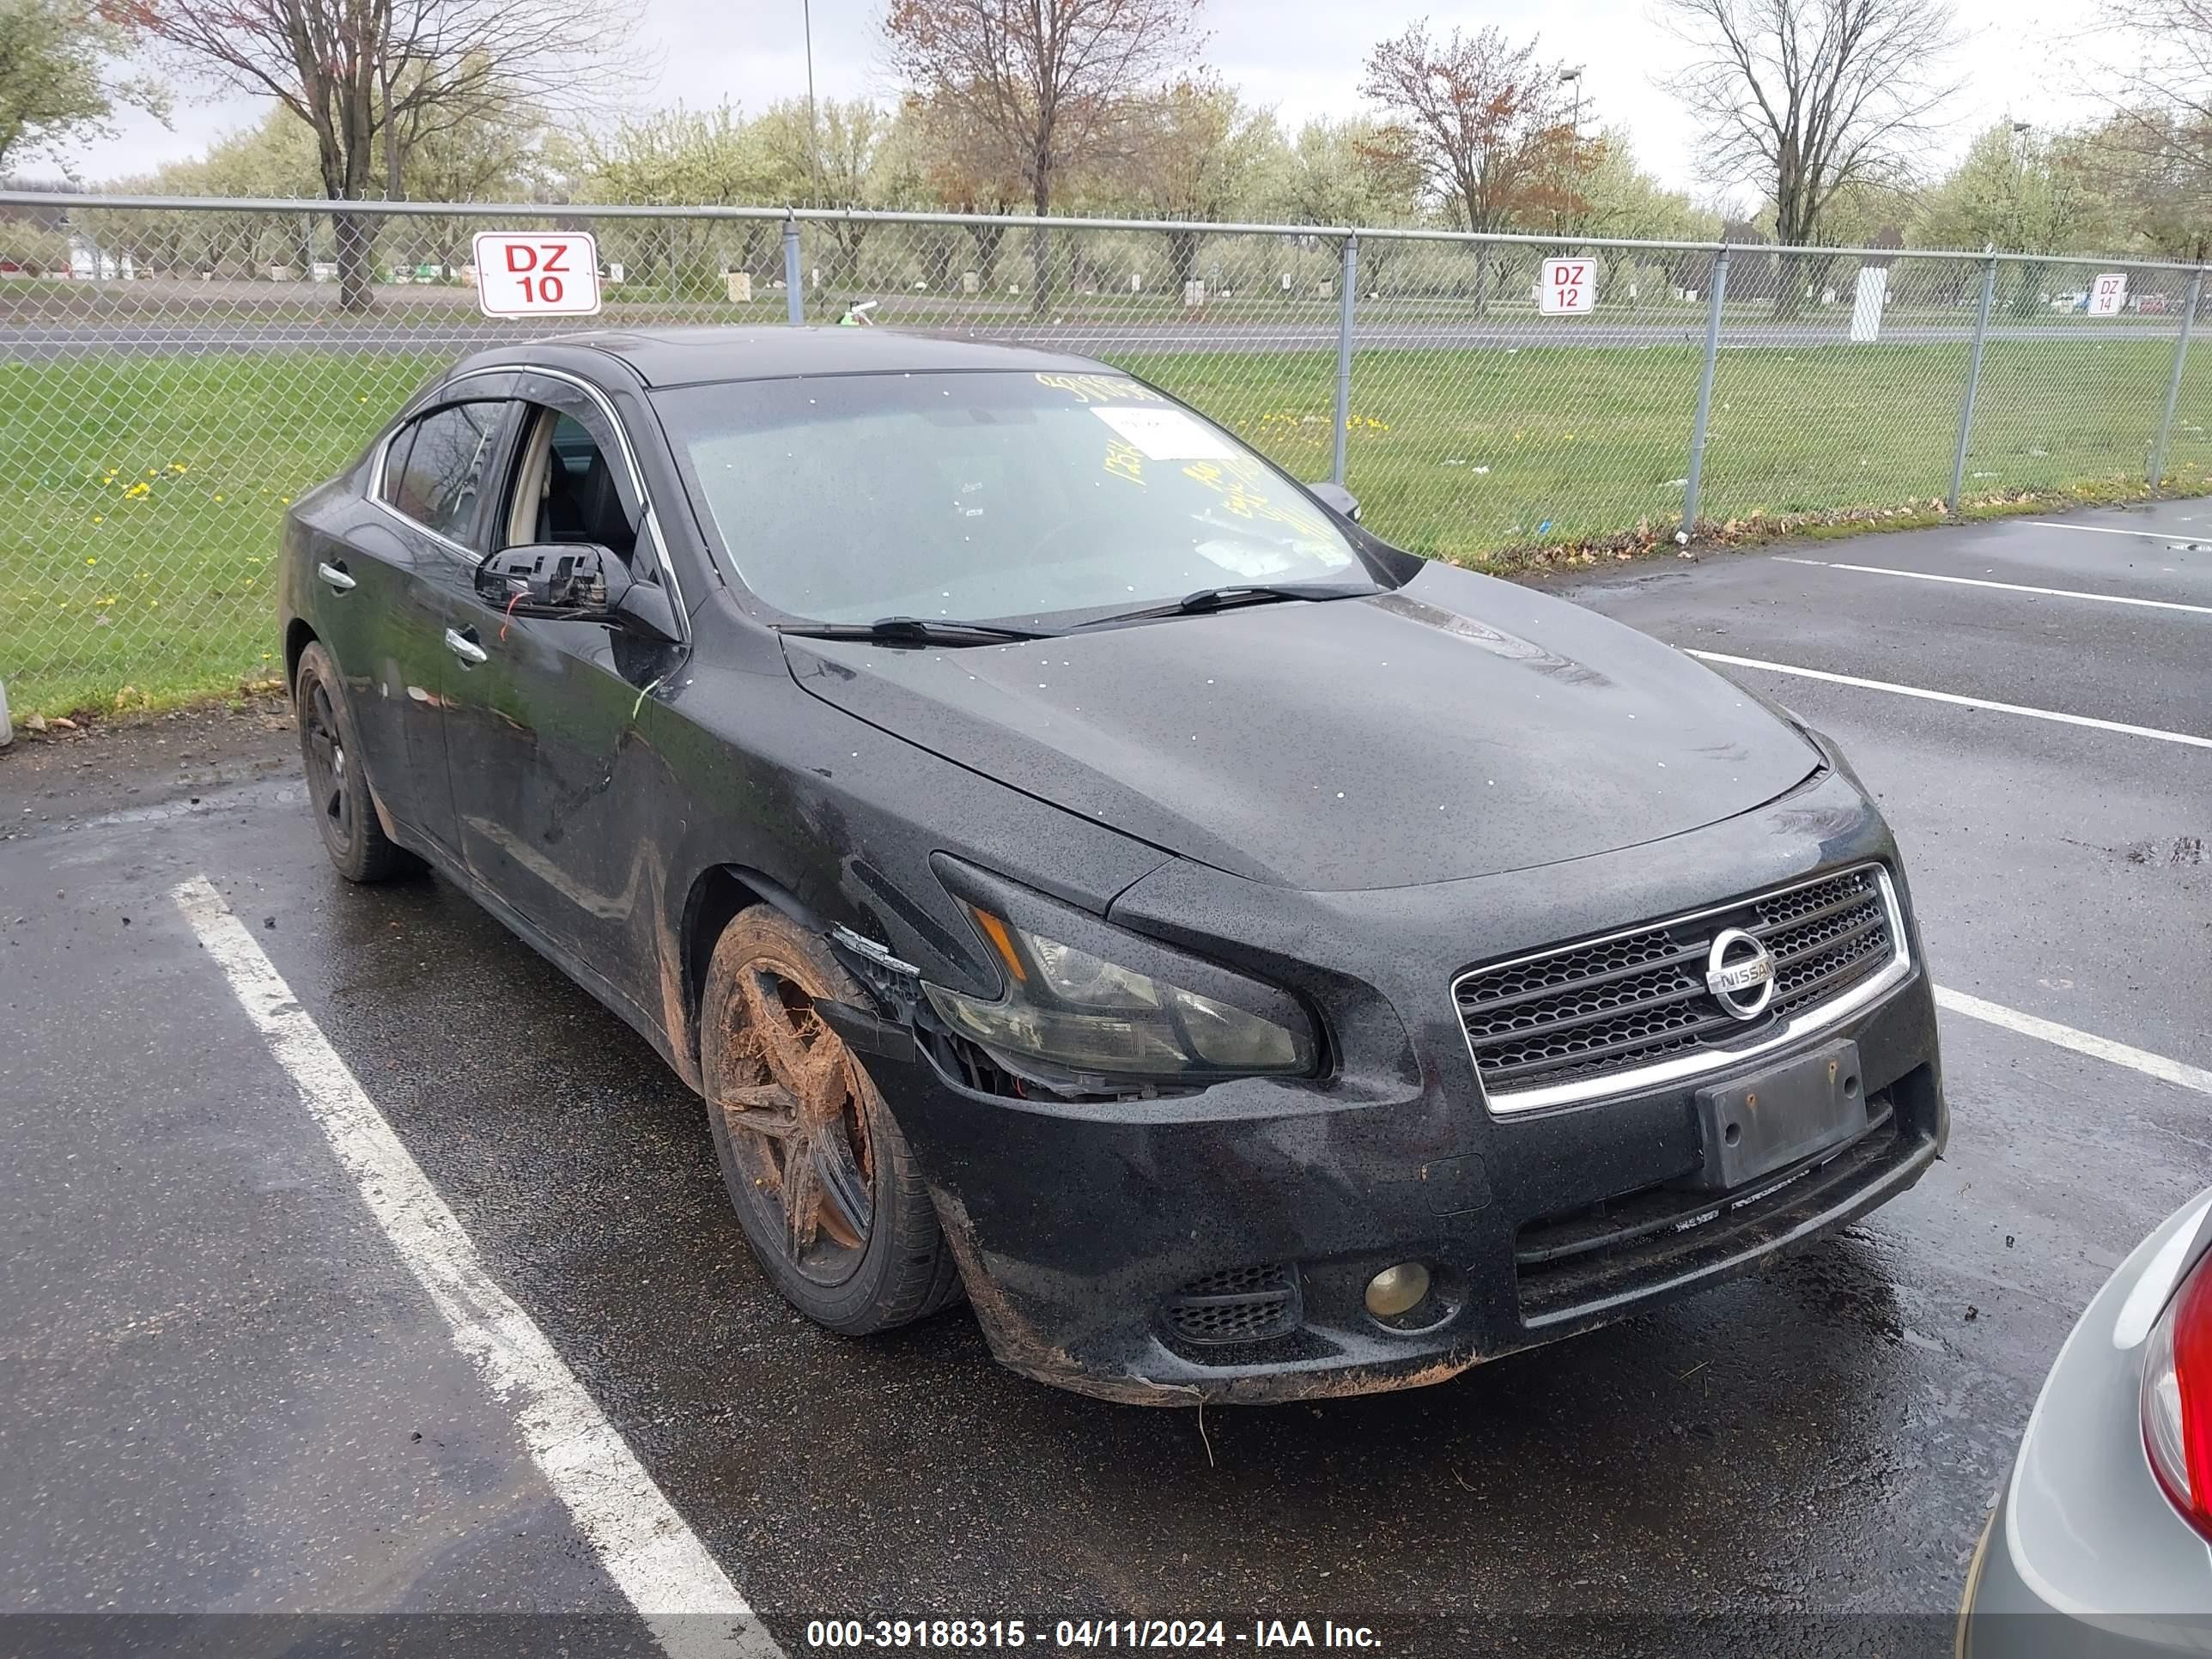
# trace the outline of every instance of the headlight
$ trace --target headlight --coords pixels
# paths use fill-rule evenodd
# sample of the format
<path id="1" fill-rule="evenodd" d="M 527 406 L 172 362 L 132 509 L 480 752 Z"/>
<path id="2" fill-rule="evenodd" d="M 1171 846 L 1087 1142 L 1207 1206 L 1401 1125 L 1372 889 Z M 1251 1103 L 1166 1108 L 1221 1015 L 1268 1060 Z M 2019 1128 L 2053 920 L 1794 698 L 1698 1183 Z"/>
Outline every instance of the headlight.
<path id="1" fill-rule="evenodd" d="M 1254 1000 L 1284 1004 L 1279 1021 L 1013 923 L 991 908 L 970 901 L 965 905 L 1003 970 L 1006 988 L 998 1000 L 986 1000 L 930 983 L 924 988 L 931 1005 L 952 1030 L 994 1050 L 1074 1070 L 1131 1076 L 1238 1076 L 1305 1073 L 1313 1066 L 1314 1042 L 1286 997 L 1255 986 Z M 1131 937 L 1129 953 L 1141 957 L 1156 948 Z"/>

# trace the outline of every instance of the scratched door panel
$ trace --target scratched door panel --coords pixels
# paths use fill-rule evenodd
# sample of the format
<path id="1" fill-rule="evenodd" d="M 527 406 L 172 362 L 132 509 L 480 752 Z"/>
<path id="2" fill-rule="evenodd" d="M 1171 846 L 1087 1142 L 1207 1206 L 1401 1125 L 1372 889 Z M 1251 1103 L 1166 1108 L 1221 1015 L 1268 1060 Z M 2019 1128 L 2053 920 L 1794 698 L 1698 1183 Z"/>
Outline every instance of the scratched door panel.
<path id="1" fill-rule="evenodd" d="M 449 599 L 455 625 L 484 655 L 448 676 L 447 738 L 457 816 L 466 860 L 475 876 L 641 1012 L 657 1022 L 659 1003 L 652 943 L 661 874 L 652 860 L 654 806 L 665 795 L 647 733 L 653 710 L 648 693 L 680 659 L 673 649 L 605 623 L 510 617 L 477 596 L 472 581 L 455 584 Z M 534 380 L 524 390 L 562 417 L 551 433 L 526 410 L 522 428 L 553 449 L 545 502 L 526 506 L 518 518 L 509 497 L 500 544 L 539 538 L 605 545 L 619 558 L 631 556 L 641 506 L 620 461 L 617 445 L 589 400 Z M 563 492 L 599 491 L 580 516 Z"/>

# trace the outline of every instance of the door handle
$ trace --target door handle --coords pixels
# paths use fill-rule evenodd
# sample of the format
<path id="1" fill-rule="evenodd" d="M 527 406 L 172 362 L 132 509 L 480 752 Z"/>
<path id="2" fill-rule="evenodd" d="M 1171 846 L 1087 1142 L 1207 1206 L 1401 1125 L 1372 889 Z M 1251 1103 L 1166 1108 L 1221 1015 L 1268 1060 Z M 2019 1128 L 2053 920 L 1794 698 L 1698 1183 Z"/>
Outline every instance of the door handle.
<path id="1" fill-rule="evenodd" d="M 488 660 L 488 653 L 478 644 L 455 629 L 448 628 L 445 632 L 445 641 L 449 649 L 465 664 L 471 665 L 480 665 Z"/>
<path id="2" fill-rule="evenodd" d="M 357 586 L 356 580 L 341 567 L 325 562 L 319 564 L 317 573 L 319 578 L 335 590 L 341 592 L 350 591 Z"/>

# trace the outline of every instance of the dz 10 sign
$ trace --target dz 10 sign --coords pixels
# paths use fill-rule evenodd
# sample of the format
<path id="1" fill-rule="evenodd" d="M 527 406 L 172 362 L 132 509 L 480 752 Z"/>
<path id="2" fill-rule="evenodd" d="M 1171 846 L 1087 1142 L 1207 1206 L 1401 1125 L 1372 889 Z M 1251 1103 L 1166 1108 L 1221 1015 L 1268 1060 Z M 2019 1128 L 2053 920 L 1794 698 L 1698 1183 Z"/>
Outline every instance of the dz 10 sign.
<path id="1" fill-rule="evenodd" d="M 599 279 L 595 240 L 588 232 L 480 232 L 473 239 L 473 254 L 480 307 L 489 317 L 593 315 L 600 310 Z"/>
<path id="2" fill-rule="evenodd" d="M 1594 262 L 1584 258 L 1560 258 L 1546 259 L 1541 265 L 1538 290 L 1539 312 L 1549 314 L 1587 314 L 1594 313 L 1597 274 Z"/>

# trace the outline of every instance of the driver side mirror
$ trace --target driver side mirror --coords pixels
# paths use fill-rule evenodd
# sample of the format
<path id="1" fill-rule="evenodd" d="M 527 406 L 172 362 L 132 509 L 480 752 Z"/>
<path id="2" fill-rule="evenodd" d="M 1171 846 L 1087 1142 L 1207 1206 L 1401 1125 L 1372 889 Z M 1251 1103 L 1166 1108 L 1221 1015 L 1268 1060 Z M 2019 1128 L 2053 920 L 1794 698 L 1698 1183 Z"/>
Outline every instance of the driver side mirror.
<path id="1" fill-rule="evenodd" d="M 627 569 L 608 548 L 590 544 L 538 544 L 506 549 L 489 556 L 477 568 L 475 576 L 476 592 L 487 603 L 514 616 L 588 620 L 608 617 L 618 605 L 630 581 Z"/>
<path id="2" fill-rule="evenodd" d="M 1325 506 L 1349 521 L 1358 523 L 1360 519 L 1360 508 L 1357 498 L 1343 486 L 1333 482 L 1325 481 L 1307 484 L 1308 490 Z"/>
<path id="3" fill-rule="evenodd" d="M 609 549 L 597 544 L 537 544 L 507 549 L 489 556 L 476 568 L 475 587 L 480 599 L 508 615 L 561 620 L 606 623 L 666 645 L 678 642 L 684 635 L 668 592 L 658 580 L 634 580 L 628 566 Z"/>

